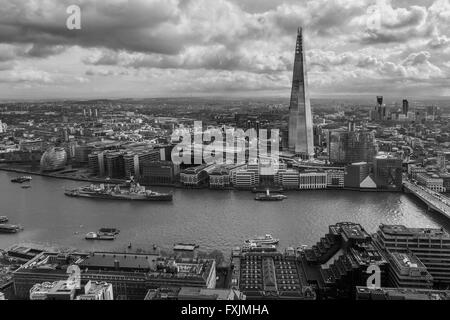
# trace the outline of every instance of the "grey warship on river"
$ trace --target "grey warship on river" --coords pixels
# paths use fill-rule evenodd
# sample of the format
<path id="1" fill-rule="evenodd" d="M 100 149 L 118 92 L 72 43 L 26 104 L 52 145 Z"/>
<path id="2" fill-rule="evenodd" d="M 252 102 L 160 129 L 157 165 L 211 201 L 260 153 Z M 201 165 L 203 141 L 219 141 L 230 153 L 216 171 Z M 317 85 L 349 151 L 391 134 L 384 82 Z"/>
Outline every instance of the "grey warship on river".
<path id="1" fill-rule="evenodd" d="M 81 197 L 98 199 L 117 200 L 144 201 L 172 201 L 173 197 L 173 193 L 161 193 L 148 190 L 143 186 L 141 186 L 133 181 L 125 185 L 119 185 L 101 184 L 97 185 L 93 184 L 70 190 L 65 190 L 65 195 L 73 197 Z"/>

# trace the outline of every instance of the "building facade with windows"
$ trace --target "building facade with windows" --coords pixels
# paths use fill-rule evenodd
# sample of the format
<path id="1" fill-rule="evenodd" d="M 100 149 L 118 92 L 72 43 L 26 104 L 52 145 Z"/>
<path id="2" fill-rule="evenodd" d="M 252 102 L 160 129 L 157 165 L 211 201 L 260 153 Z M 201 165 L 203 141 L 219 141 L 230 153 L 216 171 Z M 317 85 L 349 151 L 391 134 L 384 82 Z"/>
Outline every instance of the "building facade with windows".
<path id="1" fill-rule="evenodd" d="M 382 249 L 392 252 L 412 252 L 425 265 L 428 271 L 432 276 L 435 284 L 438 283 L 450 284 L 450 234 L 442 229 L 426 228 L 409 228 L 402 225 L 380 225 L 375 237 L 376 240 Z"/>

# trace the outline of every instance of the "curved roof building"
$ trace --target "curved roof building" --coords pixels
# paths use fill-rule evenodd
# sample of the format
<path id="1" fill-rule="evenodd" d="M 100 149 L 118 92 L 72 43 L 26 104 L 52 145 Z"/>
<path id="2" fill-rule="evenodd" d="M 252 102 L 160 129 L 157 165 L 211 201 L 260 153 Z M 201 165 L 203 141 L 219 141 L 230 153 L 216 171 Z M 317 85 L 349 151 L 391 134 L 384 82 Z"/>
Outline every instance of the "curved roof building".
<path id="1" fill-rule="evenodd" d="M 67 154 L 64 148 L 58 147 L 50 147 L 42 156 L 40 162 L 41 170 L 44 171 L 52 171 L 62 169 L 65 167 L 67 160 Z"/>

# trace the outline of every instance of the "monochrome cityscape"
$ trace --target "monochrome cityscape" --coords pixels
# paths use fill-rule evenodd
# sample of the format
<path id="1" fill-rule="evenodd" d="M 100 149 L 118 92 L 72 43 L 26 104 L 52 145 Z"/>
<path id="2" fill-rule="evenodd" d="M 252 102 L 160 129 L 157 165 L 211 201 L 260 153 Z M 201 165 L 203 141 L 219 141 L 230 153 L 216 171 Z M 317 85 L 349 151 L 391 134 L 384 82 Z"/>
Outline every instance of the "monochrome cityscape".
<path id="1" fill-rule="evenodd" d="M 54 1 L 42 3 L 0 0 L 0 300 L 450 300 L 450 90 L 450 4 L 449 0 L 420 1 L 300 1 L 202 0 L 180 1 Z"/>

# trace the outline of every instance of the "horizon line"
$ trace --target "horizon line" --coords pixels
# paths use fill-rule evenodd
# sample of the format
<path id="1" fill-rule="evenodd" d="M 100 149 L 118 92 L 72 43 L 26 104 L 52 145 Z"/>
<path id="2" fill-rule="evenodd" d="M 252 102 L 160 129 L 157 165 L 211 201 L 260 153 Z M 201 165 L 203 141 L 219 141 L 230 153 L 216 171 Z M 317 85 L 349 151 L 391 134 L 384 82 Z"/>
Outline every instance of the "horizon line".
<path id="1" fill-rule="evenodd" d="M 266 95 L 262 96 L 250 95 L 243 95 L 239 96 L 229 95 L 190 95 L 170 96 L 126 97 L 92 97 L 82 98 L 78 97 L 32 98 L 0 98 L 0 103 L 17 102 L 28 102 L 37 101 L 41 102 L 52 101 L 52 102 L 59 101 L 83 101 L 106 100 L 110 101 L 131 100 L 143 100 L 166 99 L 210 99 L 229 100 L 250 99 L 254 100 L 275 99 L 285 99 L 289 102 L 289 98 L 288 96 L 273 94 L 275 95 Z M 450 100 L 450 96 L 410 96 L 390 94 L 386 95 L 380 94 L 337 94 L 329 95 L 323 94 L 325 95 L 317 95 L 309 97 L 312 100 L 317 100 L 321 99 L 325 100 L 342 99 L 367 99 L 374 98 L 378 95 L 382 95 L 384 98 L 393 99 L 422 99 L 442 101 Z"/>

